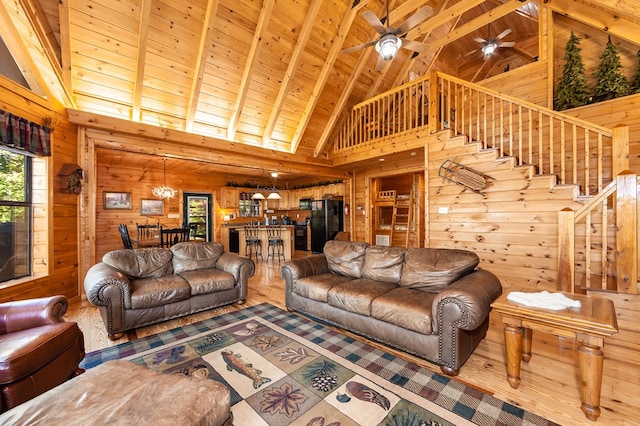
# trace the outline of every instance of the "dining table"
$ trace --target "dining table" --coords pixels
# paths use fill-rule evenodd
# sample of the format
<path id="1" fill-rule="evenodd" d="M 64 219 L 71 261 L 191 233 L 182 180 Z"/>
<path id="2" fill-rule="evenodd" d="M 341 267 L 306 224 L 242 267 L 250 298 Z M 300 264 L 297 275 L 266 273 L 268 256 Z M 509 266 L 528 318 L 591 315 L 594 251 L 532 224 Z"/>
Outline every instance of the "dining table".
<path id="1" fill-rule="evenodd" d="M 160 237 L 156 237 L 136 240 L 132 240 L 133 245 L 137 248 L 158 247 L 162 246 L 161 245 Z"/>

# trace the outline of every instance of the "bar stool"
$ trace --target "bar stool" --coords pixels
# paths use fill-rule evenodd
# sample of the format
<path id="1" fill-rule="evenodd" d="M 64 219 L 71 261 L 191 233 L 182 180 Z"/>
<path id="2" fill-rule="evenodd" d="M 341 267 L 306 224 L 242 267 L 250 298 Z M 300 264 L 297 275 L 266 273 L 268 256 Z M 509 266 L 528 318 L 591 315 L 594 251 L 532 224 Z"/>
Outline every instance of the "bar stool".
<path id="1" fill-rule="evenodd" d="M 258 225 L 252 224 L 244 226 L 245 236 L 245 257 L 249 257 L 251 259 L 254 255 L 257 261 L 259 256 L 263 261 L 264 259 L 262 253 L 262 242 L 259 237 L 258 229 Z"/>
<path id="2" fill-rule="evenodd" d="M 268 253 L 267 262 L 270 258 L 275 259 L 276 255 L 280 263 L 280 257 L 285 258 L 284 253 L 284 244 L 283 240 L 281 236 L 281 227 L 277 225 L 267 225 L 268 247 Z"/>

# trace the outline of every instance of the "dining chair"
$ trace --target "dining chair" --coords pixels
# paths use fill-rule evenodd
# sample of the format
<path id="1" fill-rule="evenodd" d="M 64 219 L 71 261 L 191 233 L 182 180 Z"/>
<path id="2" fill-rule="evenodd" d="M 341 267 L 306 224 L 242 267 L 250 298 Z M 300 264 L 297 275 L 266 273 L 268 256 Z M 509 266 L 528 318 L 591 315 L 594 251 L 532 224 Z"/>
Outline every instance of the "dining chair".
<path id="1" fill-rule="evenodd" d="M 180 228 L 168 228 L 166 229 L 161 226 L 160 229 L 160 243 L 162 248 L 168 248 L 180 242 L 189 241 L 190 227 Z"/>
<path id="2" fill-rule="evenodd" d="M 119 233 L 120 233 L 124 248 L 127 249 L 132 249 L 133 247 L 131 239 L 129 234 L 128 229 L 126 224 L 119 224 L 118 227 Z"/>
<path id="3" fill-rule="evenodd" d="M 144 240 L 148 240 L 153 239 L 158 237 L 159 230 L 160 224 L 143 224 L 141 225 L 136 222 L 137 236 L 138 241 Z"/>

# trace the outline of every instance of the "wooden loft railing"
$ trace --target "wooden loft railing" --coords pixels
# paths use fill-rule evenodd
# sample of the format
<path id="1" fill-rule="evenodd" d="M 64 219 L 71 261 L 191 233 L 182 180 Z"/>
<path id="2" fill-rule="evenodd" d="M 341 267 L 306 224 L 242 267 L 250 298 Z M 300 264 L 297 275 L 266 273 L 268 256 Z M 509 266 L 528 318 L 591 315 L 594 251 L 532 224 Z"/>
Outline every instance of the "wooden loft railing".
<path id="1" fill-rule="evenodd" d="M 559 184 L 579 184 L 581 195 L 596 195 L 612 179 L 611 168 L 602 166 L 613 162 L 612 146 L 628 146 L 628 128 L 610 129 L 587 122 L 563 113 L 554 111 L 439 72 L 433 72 L 428 76 L 413 81 L 356 105 L 346 119 L 333 147 L 338 155 L 352 150 L 364 148 L 382 139 L 400 136 L 423 129 L 428 129 L 431 133 L 447 130 L 466 135 L 471 139 L 482 143 L 485 149 L 497 149 L 501 157 L 515 157 L 519 165 L 530 165 L 535 167 L 535 174 L 557 175 Z"/>
<path id="2" fill-rule="evenodd" d="M 638 177 L 630 171 L 624 171 L 595 197 L 578 210 L 564 209 L 559 213 L 558 242 L 558 286 L 559 290 L 584 294 L 588 291 L 608 291 L 629 294 L 638 294 L 638 268 L 639 262 L 638 241 Z"/>

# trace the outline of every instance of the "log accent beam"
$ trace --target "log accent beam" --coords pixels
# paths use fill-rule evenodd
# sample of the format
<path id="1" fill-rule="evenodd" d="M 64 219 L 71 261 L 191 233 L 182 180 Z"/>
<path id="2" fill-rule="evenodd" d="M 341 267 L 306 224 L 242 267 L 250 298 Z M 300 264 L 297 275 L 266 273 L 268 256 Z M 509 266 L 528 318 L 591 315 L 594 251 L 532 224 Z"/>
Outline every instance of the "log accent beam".
<path id="1" fill-rule="evenodd" d="M 188 133 L 178 130 L 162 128 L 144 123 L 137 123 L 126 120 L 98 115 L 75 110 L 67 110 L 70 122 L 82 127 L 104 131 L 114 140 L 116 144 L 109 144 L 111 149 L 151 154 L 172 156 L 199 161 L 216 162 L 225 165 L 255 169 L 265 169 L 335 178 L 350 178 L 350 173 L 332 167 L 332 161 L 257 147 L 210 137 Z M 134 145 L 144 145 L 141 140 L 148 144 L 142 148 Z M 129 140 L 137 140 L 135 144 L 128 144 Z"/>
<path id="2" fill-rule="evenodd" d="M 133 102 L 131 112 L 131 119 L 134 121 L 141 121 L 141 113 L 142 93 L 144 85 L 145 68 L 146 60 L 147 44 L 149 24 L 151 12 L 151 4 L 152 0 L 143 0 L 141 6 L 140 11 L 137 52 L 137 63 L 135 72 L 136 74 L 134 85 Z"/>

